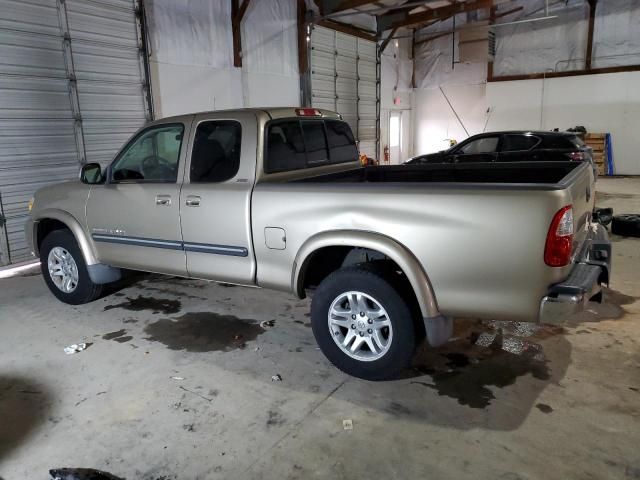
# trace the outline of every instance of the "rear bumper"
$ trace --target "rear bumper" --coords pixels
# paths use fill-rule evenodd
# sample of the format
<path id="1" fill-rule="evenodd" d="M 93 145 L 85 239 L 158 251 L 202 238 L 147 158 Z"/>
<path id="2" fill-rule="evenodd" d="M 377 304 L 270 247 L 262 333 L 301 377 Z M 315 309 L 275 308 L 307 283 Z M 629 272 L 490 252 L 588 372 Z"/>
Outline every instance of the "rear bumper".
<path id="1" fill-rule="evenodd" d="M 592 224 L 589 236 L 575 262 L 572 270 L 568 278 L 562 282 L 551 286 L 546 296 L 542 298 L 539 317 L 541 323 L 557 325 L 563 324 L 573 315 L 582 311 L 589 300 L 596 300 L 601 301 L 602 297 L 601 292 L 602 285 L 609 284 L 611 265 L 611 244 L 606 230 L 602 225 Z"/>

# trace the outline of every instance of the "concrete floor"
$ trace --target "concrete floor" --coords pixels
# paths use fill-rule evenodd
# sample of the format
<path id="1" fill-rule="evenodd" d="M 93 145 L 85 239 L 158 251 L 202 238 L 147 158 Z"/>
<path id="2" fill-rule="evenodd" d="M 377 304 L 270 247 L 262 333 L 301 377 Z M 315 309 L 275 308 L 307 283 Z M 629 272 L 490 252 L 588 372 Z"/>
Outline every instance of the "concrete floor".
<path id="1" fill-rule="evenodd" d="M 61 466 L 98 468 L 129 479 L 306 479 L 310 478 L 543 479 L 640 479 L 640 240 L 614 237 L 613 281 L 605 305 L 596 305 L 564 328 L 504 327 L 503 349 L 495 338 L 498 325 L 459 320 L 455 339 L 439 350 L 421 351 L 412 370 L 401 380 L 373 384 L 346 376 L 331 366 L 316 347 L 309 324 L 308 303 L 280 293 L 146 275 L 114 294 L 86 306 L 72 307 L 55 301 L 38 275 L 0 280 L 0 475 L 4 480 L 48 478 L 47 469 Z M 640 179 L 601 179 L 598 203 L 614 207 L 617 213 L 640 212 Z M 67 357 L 62 347 L 82 341 L 92 342 L 85 351 Z M 260 321 L 276 320 L 272 327 L 261 328 Z M 353 430 L 344 430 L 343 420 L 352 420 Z"/>

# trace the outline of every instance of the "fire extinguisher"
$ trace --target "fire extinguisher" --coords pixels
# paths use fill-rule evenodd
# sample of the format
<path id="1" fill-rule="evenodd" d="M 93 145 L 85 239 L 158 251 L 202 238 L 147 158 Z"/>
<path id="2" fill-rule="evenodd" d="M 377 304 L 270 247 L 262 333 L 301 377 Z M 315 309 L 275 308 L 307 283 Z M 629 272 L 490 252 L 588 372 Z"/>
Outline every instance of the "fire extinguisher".
<path id="1" fill-rule="evenodd" d="M 385 145 L 383 150 L 384 162 L 386 164 L 388 164 L 390 161 L 390 156 L 389 147 L 386 145 Z"/>

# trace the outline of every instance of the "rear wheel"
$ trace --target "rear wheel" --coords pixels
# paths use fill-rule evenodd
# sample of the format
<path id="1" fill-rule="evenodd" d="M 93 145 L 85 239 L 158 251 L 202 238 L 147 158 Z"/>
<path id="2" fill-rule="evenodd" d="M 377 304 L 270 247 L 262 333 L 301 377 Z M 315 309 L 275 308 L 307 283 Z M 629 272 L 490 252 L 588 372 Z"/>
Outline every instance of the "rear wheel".
<path id="1" fill-rule="evenodd" d="M 395 377 L 405 368 L 409 366 L 416 347 L 416 338 L 414 324 L 408 305 L 388 281 L 375 272 L 356 267 L 349 267 L 337 271 L 328 276 L 318 287 L 313 298 L 311 310 L 312 329 L 318 345 L 328 359 L 339 369 L 350 375 L 369 380 L 381 380 Z"/>
<path id="2" fill-rule="evenodd" d="M 42 274 L 49 289 L 62 302 L 75 305 L 91 302 L 100 296 L 102 290 L 101 286 L 92 282 L 89 276 L 86 264 L 73 234 L 67 230 L 55 230 L 47 235 L 40 246 L 40 258 Z"/>

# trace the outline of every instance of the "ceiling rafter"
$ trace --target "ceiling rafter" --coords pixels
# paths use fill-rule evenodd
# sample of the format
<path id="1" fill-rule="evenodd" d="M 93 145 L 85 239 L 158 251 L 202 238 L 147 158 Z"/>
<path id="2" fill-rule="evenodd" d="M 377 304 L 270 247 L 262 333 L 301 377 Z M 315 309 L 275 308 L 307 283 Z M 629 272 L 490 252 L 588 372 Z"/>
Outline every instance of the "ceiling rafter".
<path id="1" fill-rule="evenodd" d="M 385 14 L 378 16 L 378 32 L 380 33 L 386 30 L 394 28 L 409 27 L 433 21 L 439 21 L 457 14 L 488 8 L 494 6 L 494 0 L 470 0 L 463 3 L 456 3 L 412 14 L 404 12 L 392 14 Z"/>

